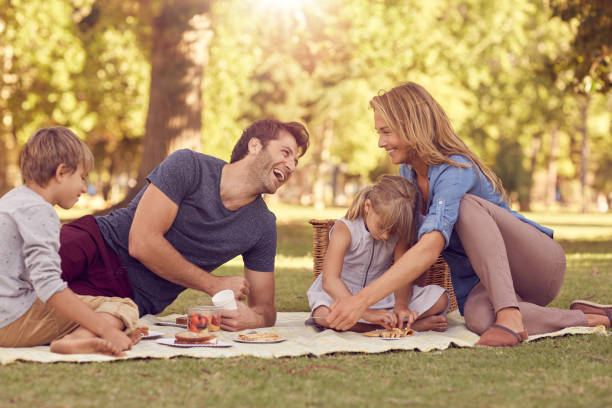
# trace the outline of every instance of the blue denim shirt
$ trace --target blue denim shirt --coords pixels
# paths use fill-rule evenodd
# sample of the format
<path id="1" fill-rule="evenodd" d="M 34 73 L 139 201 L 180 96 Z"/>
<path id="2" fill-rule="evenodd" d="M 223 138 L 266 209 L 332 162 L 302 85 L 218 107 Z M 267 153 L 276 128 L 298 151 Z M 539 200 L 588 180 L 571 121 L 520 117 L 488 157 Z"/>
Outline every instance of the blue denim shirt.
<path id="1" fill-rule="evenodd" d="M 442 254 L 450 269 L 452 282 L 459 309 L 462 315 L 465 302 L 469 293 L 479 281 L 454 228 L 458 215 L 460 202 L 465 194 L 471 194 L 480 197 L 505 209 L 521 220 L 534 226 L 552 238 L 553 231 L 534 222 L 512 210 L 478 168 L 475 169 L 467 158 L 457 155 L 452 155 L 451 159 L 458 163 L 464 163 L 471 166 L 465 168 L 444 164 L 428 167 L 428 173 L 429 189 L 426 215 L 422 218 L 418 233 L 418 240 L 424 234 L 434 231 L 440 231 L 445 238 L 445 244 Z M 401 176 L 416 185 L 416 173 L 410 165 L 402 164 L 399 172 Z"/>

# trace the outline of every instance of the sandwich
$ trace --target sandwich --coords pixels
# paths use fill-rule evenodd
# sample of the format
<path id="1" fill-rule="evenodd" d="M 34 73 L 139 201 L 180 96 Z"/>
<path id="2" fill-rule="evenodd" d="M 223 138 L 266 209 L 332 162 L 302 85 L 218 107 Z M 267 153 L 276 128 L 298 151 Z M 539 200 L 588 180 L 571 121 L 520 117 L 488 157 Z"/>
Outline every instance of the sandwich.
<path id="1" fill-rule="evenodd" d="M 175 334 L 175 344 L 217 344 L 217 337 L 213 334 L 208 333 L 208 331 L 204 331 L 199 333 L 188 331 L 182 331 Z"/>

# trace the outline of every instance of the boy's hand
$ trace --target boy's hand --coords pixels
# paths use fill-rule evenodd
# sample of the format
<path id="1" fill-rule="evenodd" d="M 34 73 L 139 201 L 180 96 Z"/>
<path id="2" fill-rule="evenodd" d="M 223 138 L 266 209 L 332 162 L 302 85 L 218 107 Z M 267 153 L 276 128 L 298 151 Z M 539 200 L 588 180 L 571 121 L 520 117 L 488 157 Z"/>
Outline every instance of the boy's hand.
<path id="1" fill-rule="evenodd" d="M 406 306 L 396 304 L 394 308 L 394 312 L 397 318 L 397 327 L 403 330 L 404 326 L 404 320 L 406 320 L 405 328 L 410 328 L 412 323 L 419 317 L 418 312 L 409 310 Z"/>
<path id="2" fill-rule="evenodd" d="M 371 323 L 380 325 L 387 329 L 391 329 L 396 326 L 397 320 L 397 316 L 393 313 L 383 309 L 375 310 L 369 309 L 362 315 L 362 319 L 363 319 Z"/>
<path id="3" fill-rule="evenodd" d="M 102 338 L 110 342 L 112 349 L 113 354 L 118 356 L 122 354 L 123 351 L 131 349 L 133 342 L 124 332 L 116 328 L 112 327 L 104 331 Z"/>

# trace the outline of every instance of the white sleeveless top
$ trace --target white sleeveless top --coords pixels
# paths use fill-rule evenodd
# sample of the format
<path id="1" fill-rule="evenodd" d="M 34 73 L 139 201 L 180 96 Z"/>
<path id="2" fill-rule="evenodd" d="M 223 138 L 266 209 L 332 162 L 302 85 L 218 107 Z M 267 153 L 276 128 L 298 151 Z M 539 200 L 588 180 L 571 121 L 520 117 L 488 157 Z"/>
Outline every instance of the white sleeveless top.
<path id="1" fill-rule="evenodd" d="M 375 240 L 366 228 L 363 217 L 352 220 L 341 218 L 335 222 L 342 222 L 348 227 L 351 237 L 351 242 L 345 254 L 340 278 L 346 285 L 351 293 L 355 294 L 360 290 L 382 275 L 392 265 L 394 249 L 399 238 L 393 237 L 387 240 Z M 313 283 L 307 294 L 311 308 L 323 305 L 330 306 L 334 300 L 322 289 L 322 273 Z M 395 301 L 392 293 L 369 308 L 376 309 L 384 309 L 393 308 Z M 333 230 L 335 226 L 330 229 L 330 237 Z"/>

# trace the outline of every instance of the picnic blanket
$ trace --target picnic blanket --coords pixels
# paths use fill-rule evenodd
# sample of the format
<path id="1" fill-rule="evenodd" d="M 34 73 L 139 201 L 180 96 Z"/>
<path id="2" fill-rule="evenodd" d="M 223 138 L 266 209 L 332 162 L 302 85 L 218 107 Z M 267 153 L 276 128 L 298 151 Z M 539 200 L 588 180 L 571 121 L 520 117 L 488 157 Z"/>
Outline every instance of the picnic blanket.
<path id="1" fill-rule="evenodd" d="M 316 356 L 339 352 L 366 353 L 379 353 L 394 350 L 418 350 L 424 352 L 447 349 L 452 346 L 461 347 L 474 347 L 479 337 L 467 329 L 461 316 L 456 311 L 448 315 L 448 329 L 444 332 L 417 332 L 413 336 L 392 340 L 370 338 L 358 333 L 327 330 L 320 331 L 313 327 L 304 325 L 309 316 L 308 312 L 278 312 L 276 326 L 258 331 L 274 332 L 288 340 L 271 344 L 247 344 L 234 341 L 236 333 L 221 331 L 215 332 L 222 343 L 231 344 L 231 347 L 221 348 L 204 347 L 180 348 L 159 344 L 154 340 L 143 340 L 126 353 L 126 357 L 115 357 L 93 354 L 77 354 L 67 355 L 51 353 L 48 346 L 21 348 L 0 348 L 0 364 L 5 365 L 16 361 L 49 362 L 102 362 L 128 359 L 155 358 L 167 359 L 178 356 L 188 356 L 198 358 L 214 358 L 244 356 L 252 356 L 264 358 L 294 357 L 307 355 Z M 177 315 L 171 315 L 160 318 L 152 315 L 147 315 L 140 319 L 139 326 L 149 326 L 151 330 L 163 332 L 163 338 L 174 338 L 174 333 L 184 329 L 173 327 L 155 325 L 156 321 L 174 322 Z M 608 334 L 603 325 L 595 328 L 583 327 L 572 327 L 557 332 L 534 336 L 530 336 L 528 342 L 544 337 L 553 337 L 571 334 Z"/>

